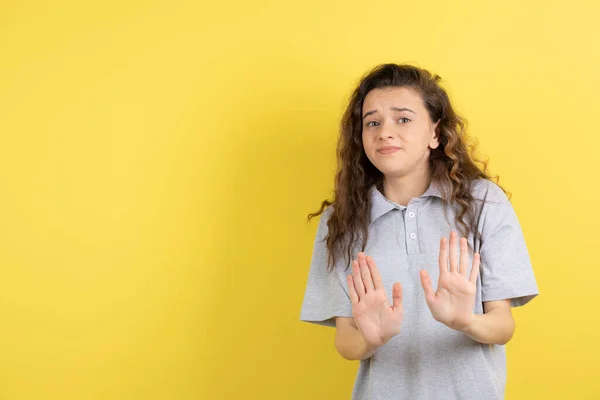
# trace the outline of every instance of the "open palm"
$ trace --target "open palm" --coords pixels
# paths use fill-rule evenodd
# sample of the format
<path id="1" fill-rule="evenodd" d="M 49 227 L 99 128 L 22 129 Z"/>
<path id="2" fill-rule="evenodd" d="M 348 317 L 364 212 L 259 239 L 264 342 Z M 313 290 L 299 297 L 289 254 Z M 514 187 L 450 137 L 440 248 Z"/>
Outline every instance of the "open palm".
<path id="1" fill-rule="evenodd" d="M 371 257 L 365 257 L 364 253 L 358 253 L 358 259 L 352 262 L 353 273 L 346 278 L 352 303 L 352 311 L 354 320 L 366 343 L 378 347 L 383 345 L 399 332 L 403 318 L 401 283 L 395 283 L 392 290 L 393 304 L 391 304 L 385 291 L 381 276 L 375 263 Z"/>
<path id="2" fill-rule="evenodd" d="M 473 319 L 473 309 L 476 293 L 476 282 L 479 271 L 480 260 L 479 253 L 474 253 L 473 264 L 470 275 L 467 280 L 468 262 L 468 247 L 466 238 L 460 238 L 460 259 L 457 253 L 457 236 L 456 232 L 451 232 L 450 238 L 449 261 L 448 257 L 448 241 L 443 237 L 440 244 L 439 264 L 440 272 L 437 291 L 434 292 L 429 274 L 423 269 L 420 274 L 422 284 L 425 294 L 426 301 L 434 319 L 454 329 L 463 331 Z"/>

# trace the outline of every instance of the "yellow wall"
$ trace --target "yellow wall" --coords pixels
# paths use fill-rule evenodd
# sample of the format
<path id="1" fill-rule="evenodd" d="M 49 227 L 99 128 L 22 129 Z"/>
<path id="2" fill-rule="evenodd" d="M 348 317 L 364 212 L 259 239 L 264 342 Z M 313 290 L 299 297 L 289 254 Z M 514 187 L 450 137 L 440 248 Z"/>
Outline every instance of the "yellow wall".
<path id="1" fill-rule="evenodd" d="M 413 2 L 385 1 L 210 2 L 151 0 L 90 2 L 29 0 L 0 2 L 0 399 L 349 399 L 357 365 L 339 358 L 333 347 L 333 330 L 300 323 L 298 319 L 316 224 L 305 225 L 305 216 L 331 193 L 338 118 L 351 88 L 362 73 L 379 62 L 415 62 L 442 75 L 459 110 L 469 119 L 471 130 L 509 191 L 521 220 L 542 295 L 525 308 L 516 310 L 517 332 L 509 347 L 508 399 L 600 399 L 598 323 L 600 264 L 597 253 L 600 197 L 598 186 L 598 95 L 600 88 L 599 4 L 593 1 Z"/>

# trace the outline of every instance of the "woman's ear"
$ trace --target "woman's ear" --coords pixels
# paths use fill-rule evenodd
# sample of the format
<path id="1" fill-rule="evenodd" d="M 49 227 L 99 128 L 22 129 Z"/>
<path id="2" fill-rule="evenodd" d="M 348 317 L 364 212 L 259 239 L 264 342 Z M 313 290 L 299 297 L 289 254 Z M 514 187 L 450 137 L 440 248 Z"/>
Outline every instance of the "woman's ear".
<path id="1" fill-rule="evenodd" d="M 440 143 L 439 138 L 439 126 L 440 120 L 438 120 L 433 126 L 431 140 L 430 138 L 429 146 L 431 149 L 435 149 L 438 147 Z"/>

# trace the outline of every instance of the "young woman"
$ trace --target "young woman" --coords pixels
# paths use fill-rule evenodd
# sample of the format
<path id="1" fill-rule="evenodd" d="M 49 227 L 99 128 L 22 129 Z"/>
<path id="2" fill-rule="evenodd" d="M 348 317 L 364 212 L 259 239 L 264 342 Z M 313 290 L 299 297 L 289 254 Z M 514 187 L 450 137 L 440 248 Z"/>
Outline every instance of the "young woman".
<path id="1" fill-rule="evenodd" d="M 301 312 L 301 320 L 336 327 L 335 346 L 344 359 L 361 360 L 353 392 L 353 399 L 386 400 L 390 399 L 429 400 L 443 399 L 480 400 L 503 399 L 506 378 L 505 345 L 511 338 L 515 328 L 511 307 L 524 305 L 538 294 L 528 252 L 516 214 L 504 191 L 486 172 L 485 163 L 479 163 L 465 133 L 465 123 L 455 112 L 438 76 L 411 65 L 384 64 L 374 69 L 363 78 L 354 92 L 342 120 L 338 149 L 339 168 L 335 180 L 334 201 L 323 201 L 320 211 L 308 217 L 321 215 Z"/>

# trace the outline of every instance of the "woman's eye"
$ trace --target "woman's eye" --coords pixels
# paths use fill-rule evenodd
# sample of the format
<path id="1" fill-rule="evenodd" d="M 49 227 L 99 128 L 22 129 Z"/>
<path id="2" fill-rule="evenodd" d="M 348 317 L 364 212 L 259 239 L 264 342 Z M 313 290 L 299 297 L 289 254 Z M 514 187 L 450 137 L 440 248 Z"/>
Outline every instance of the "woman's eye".
<path id="1" fill-rule="evenodd" d="M 410 121 L 410 119 L 406 118 L 401 118 L 400 117 L 399 122 L 406 123 Z"/>
<path id="2" fill-rule="evenodd" d="M 375 121 L 371 121 L 367 123 L 367 126 L 371 127 L 379 125 L 379 123 Z"/>

